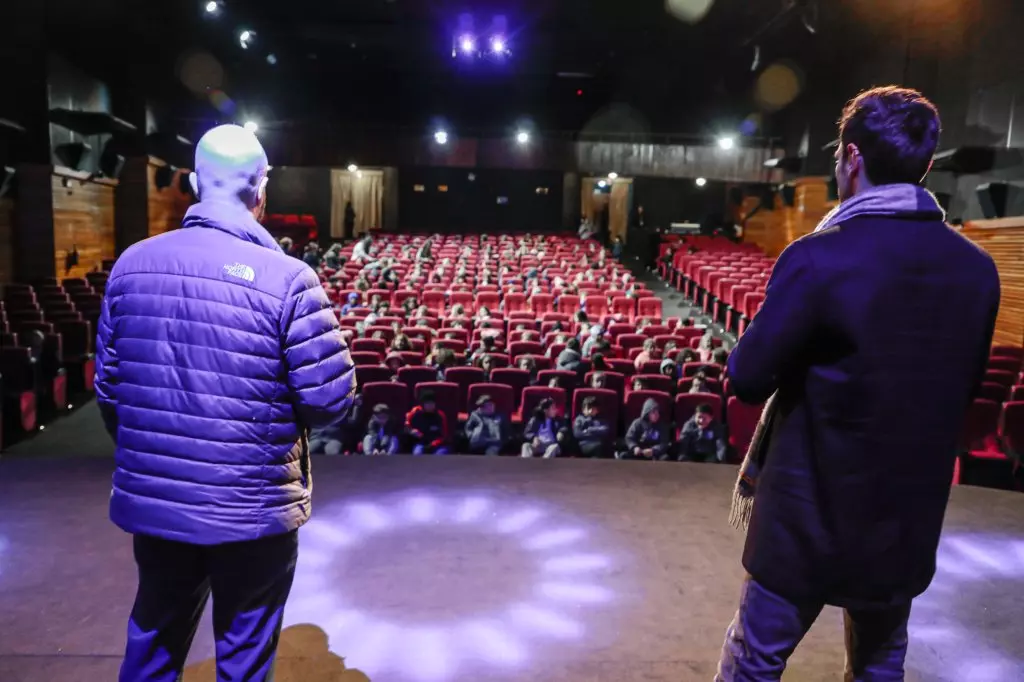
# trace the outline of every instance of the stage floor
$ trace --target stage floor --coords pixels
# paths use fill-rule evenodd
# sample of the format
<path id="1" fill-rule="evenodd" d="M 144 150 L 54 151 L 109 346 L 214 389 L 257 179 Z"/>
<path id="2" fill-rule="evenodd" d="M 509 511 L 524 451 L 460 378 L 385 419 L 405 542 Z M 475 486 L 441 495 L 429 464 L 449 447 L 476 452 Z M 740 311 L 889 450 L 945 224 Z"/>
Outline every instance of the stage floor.
<path id="1" fill-rule="evenodd" d="M 299 572 L 288 608 L 278 667 L 278 682 L 475 682 L 480 681 L 615 682 L 712 680 L 725 628 L 733 615 L 743 571 L 739 563 L 742 537 L 725 523 L 735 467 L 628 462 L 451 457 L 447 458 L 319 458 L 314 461 L 314 517 L 301 533 Z M 72 682 L 116 680 L 136 579 L 129 538 L 106 520 L 111 460 L 11 459 L 0 461 L 0 680 L 7 682 Z M 914 607 L 907 680 L 976 682 L 1024 680 L 1024 495 L 962 487 L 953 490 L 936 581 Z M 824 613 L 791 662 L 785 679 L 805 682 L 840 679 L 843 662 L 841 614 L 831 608 Z M 209 613 L 193 645 L 186 682 L 214 679 Z"/>

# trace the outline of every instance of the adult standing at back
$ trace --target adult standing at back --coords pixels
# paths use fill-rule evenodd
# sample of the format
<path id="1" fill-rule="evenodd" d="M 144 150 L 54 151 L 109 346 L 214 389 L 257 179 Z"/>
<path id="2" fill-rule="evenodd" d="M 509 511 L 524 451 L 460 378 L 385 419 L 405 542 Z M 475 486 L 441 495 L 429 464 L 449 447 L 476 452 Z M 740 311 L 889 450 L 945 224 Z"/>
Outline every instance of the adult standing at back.
<path id="1" fill-rule="evenodd" d="M 268 159 L 254 134 L 234 125 L 208 131 L 198 145 L 191 182 L 199 202 L 187 211 L 182 228 L 133 245 L 119 258 L 111 273 L 104 298 L 97 343 L 96 393 L 103 419 L 117 446 L 110 514 L 115 524 L 133 535 L 140 584 L 129 624 L 121 682 L 177 681 L 204 607 L 212 590 L 218 680 L 264 680 L 271 679 L 283 610 L 292 583 L 298 550 L 297 530 L 310 515 L 311 473 L 305 432 L 343 420 L 350 406 L 355 385 L 353 367 L 328 300 L 314 271 L 302 262 L 286 255 L 258 221 L 266 202 Z"/>
<path id="2" fill-rule="evenodd" d="M 845 608 L 848 680 L 903 680 L 911 602 L 931 583 L 961 425 L 986 366 L 999 300 L 999 280 L 992 258 L 944 223 L 944 212 L 922 185 L 939 141 L 940 125 L 937 109 L 917 91 L 889 86 L 864 92 L 847 104 L 840 121 L 836 168 L 841 203 L 814 232 L 788 246 L 775 265 L 763 306 L 729 358 L 729 378 L 738 398 L 754 405 L 773 396 L 764 418 L 765 438 L 736 489 L 754 491 L 743 561 L 747 573 L 738 614 L 727 632 L 718 680 L 768 681 L 780 679 L 788 658 L 826 604 Z"/>

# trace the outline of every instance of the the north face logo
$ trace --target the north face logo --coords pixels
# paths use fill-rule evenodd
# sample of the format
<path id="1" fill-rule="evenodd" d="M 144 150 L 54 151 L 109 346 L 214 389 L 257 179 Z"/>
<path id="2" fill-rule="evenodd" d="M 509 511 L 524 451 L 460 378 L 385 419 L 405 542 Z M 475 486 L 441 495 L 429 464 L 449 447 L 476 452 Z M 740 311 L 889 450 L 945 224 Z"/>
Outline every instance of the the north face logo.
<path id="1" fill-rule="evenodd" d="M 253 282 L 255 278 L 254 270 L 249 266 L 237 263 L 232 265 L 224 265 L 224 271 L 226 275 L 242 279 L 248 282 Z"/>

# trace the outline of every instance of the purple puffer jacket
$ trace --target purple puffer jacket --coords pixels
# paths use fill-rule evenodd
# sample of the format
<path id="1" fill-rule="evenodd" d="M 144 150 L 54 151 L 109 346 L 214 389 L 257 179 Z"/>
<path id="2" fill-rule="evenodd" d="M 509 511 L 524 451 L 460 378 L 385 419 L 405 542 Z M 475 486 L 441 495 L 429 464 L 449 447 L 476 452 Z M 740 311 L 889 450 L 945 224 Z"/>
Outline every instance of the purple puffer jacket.
<path id="1" fill-rule="evenodd" d="M 247 213 L 230 205 L 205 203 L 190 208 L 180 229 L 144 241 L 129 248 L 116 262 L 107 285 L 97 339 L 96 394 L 104 420 L 117 445 L 110 511 L 112 520 L 125 531 L 203 545 L 249 540 L 295 530 L 309 518 L 311 483 L 305 429 L 329 426 L 345 418 L 356 386 L 353 367 L 328 300 L 315 273 L 301 261 L 284 254 L 270 235 Z"/>

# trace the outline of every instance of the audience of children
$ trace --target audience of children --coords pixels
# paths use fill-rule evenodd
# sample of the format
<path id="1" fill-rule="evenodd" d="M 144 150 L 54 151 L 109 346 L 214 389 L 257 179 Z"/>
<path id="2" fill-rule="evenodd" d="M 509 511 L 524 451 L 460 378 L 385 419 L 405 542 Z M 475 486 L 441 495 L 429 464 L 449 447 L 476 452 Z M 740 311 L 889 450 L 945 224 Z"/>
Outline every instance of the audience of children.
<path id="1" fill-rule="evenodd" d="M 618 454 L 618 459 L 652 460 L 651 461 L 669 459 L 669 440 L 667 431 L 662 421 L 658 404 L 654 399 L 647 399 L 642 407 L 641 416 L 634 420 L 627 430 L 625 438 L 626 449 Z"/>
<path id="2" fill-rule="evenodd" d="M 376 404 L 373 409 L 372 416 L 367 427 L 366 434 L 362 442 L 363 454 L 373 456 L 398 454 L 400 447 L 400 440 L 391 421 L 390 408 L 385 404 Z"/>
<path id="3" fill-rule="evenodd" d="M 446 445 L 449 433 L 447 419 L 444 413 L 437 410 L 436 399 L 434 392 L 430 390 L 424 390 L 420 397 L 420 404 L 412 409 L 406 417 L 406 433 L 412 448 L 412 455 L 436 454 L 440 455 L 449 454 Z"/>
<path id="4" fill-rule="evenodd" d="M 564 419 L 559 416 L 559 409 L 552 398 L 544 398 L 537 406 L 524 431 L 524 442 L 521 449 L 521 455 L 525 458 L 539 457 L 548 458 L 558 457 L 562 454 L 566 444 L 568 433 Z"/>
<path id="5" fill-rule="evenodd" d="M 725 462 L 727 457 L 728 443 L 724 427 L 714 419 L 714 410 L 710 405 L 702 404 L 697 407 L 694 415 L 681 429 L 678 446 L 678 461 L 697 462 Z"/>
<path id="6" fill-rule="evenodd" d="M 477 400 L 476 408 L 470 415 L 465 427 L 465 433 L 471 454 L 492 455 L 499 455 L 504 451 L 510 440 L 510 424 L 507 416 L 496 412 L 496 406 L 490 395 L 483 395 Z"/>
<path id="7" fill-rule="evenodd" d="M 593 397 L 588 397 L 583 400 L 580 411 L 573 423 L 573 434 L 578 449 L 582 457 L 596 458 L 603 456 L 612 437 L 612 430 L 608 423 L 601 418 L 598 400 Z M 604 375 L 594 375 L 593 380 L 595 384 L 600 376 L 603 389 Z"/>

